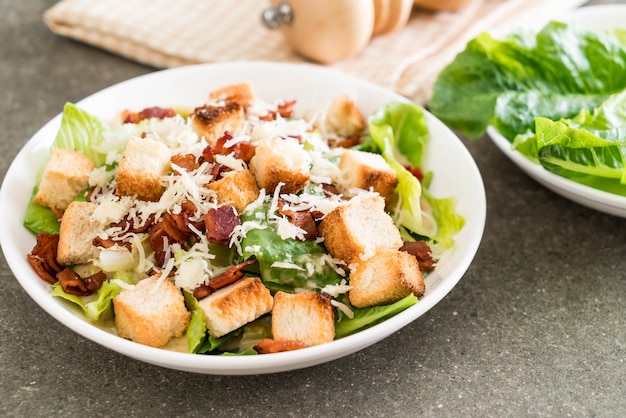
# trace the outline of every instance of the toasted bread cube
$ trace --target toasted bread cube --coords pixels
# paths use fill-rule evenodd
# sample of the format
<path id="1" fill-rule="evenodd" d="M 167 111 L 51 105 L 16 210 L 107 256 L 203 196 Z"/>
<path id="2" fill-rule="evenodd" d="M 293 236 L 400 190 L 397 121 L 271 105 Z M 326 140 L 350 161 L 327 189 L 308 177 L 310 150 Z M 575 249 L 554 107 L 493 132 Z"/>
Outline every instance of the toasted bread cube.
<path id="1" fill-rule="evenodd" d="M 218 139 L 222 137 L 226 131 L 236 134 L 243 125 L 245 118 L 245 112 L 244 108 L 239 102 L 233 101 L 229 101 L 222 105 L 213 105 L 209 104 L 196 108 L 191 115 L 192 122 L 192 126 L 198 135 L 204 136 L 209 145 L 215 146 Z"/>
<path id="2" fill-rule="evenodd" d="M 235 207 L 238 213 L 242 213 L 246 206 L 247 206 L 258 198 L 259 194 L 259 190 L 254 177 L 249 170 L 245 170 L 237 172 L 231 172 L 234 174 L 229 174 L 219 180 L 209 183 L 207 187 L 216 192 L 219 203 L 231 205 Z"/>
<path id="3" fill-rule="evenodd" d="M 181 337 L 187 328 L 190 320 L 191 314 L 186 308 L 183 295 L 175 286 L 169 278 L 161 279 L 157 276 L 153 276 L 140 281 L 132 288 L 123 291 L 113 299 L 115 322 L 120 336 L 142 344 L 154 347 L 161 347 L 167 344 L 173 337 Z"/>
<path id="4" fill-rule="evenodd" d="M 209 98 L 214 101 L 234 101 L 246 106 L 250 104 L 255 98 L 255 96 L 251 83 L 243 82 L 245 83 L 232 84 L 210 92 Z"/>
<path id="5" fill-rule="evenodd" d="M 335 98 L 328 106 L 326 114 L 326 130 L 339 136 L 348 137 L 362 133 L 365 129 L 366 125 L 365 119 L 356 104 L 348 96 L 342 95 Z"/>
<path id="6" fill-rule="evenodd" d="M 381 249 L 399 249 L 403 243 L 400 233 L 390 216 L 385 211 L 385 201 L 380 195 L 355 196 L 346 203 L 335 208 L 324 217 L 319 227 L 319 233 L 324 239 L 324 244 L 331 255 L 335 258 L 342 260 L 349 265 L 371 257 L 375 252 Z"/>
<path id="7" fill-rule="evenodd" d="M 311 292 L 292 294 L 279 291 L 274 295 L 274 306 L 272 312 L 272 334 L 275 341 L 281 340 L 302 342 L 307 346 L 319 345 L 334 340 L 335 334 L 334 309 L 329 298 L 325 297 L 319 293 Z"/>
<path id="8" fill-rule="evenodd" d="M 256 147 L 255 154 L 252 158 L 249 165 L 251 170 L 255 177 L 258 186 L 265 189 L 269 193 L 273 193 L 279 183 L 283 183 L 281 190 L 282 193 L 297 193 L 303 189 L 308 183 L 310 176 L 309 170 L 311 163 L 311 159 L 309 155 L 301 146 L 296 139 L 292 138 L 281 139 L 277 139 L 261 141 Z"/>
<path id="9" fill-rule="evenodd" d="M 349 299 L 352 305 L 358 308 L 389 304 L 393 303 L 412 293 L 419 297 L 424 296 L 425 286 L 422 275 L 419 269 L 419 264 L 415 256 L 403 251 L 384 249 L 379 251 L 372 257 L 358 264 L 356 268 L 350 274 L 349 283 L 351 287 L 349 294 Z"/>
<path id="10" fill-rule="evenodd" d="M 199 304 L 204 311 L 206 324 L 210 335 L 217 338 L 229 333 L 271 311 L 273 304 L 273 297 L 258 277 L 250 277 L 241 279 L 230 285 L 216 291 L 205 298 L 200 300 Z"/>
<path id="11" fill-rule="evenodd" d="M 57 257 L 58 263 L 65 266 L 85 263 L 99 256 L 99 249 L 91 243 L 95 237 L 103 230 L 104 226 L 92 218 L 98 204 L 86 202 L 74 201 L 66 209 L 61 220 Z"/>
<path id="12" fill-rule="evenodd" d="M 66 209 L 71 202 L 82 192 L 87 188 L 88 184 L 89 176 L 94 167 L 94 163 L 87 157 L 77 152 L 69 150 L 56 148 L 53 152 L 44 170 L 38 191 L 34 197 L 34 203 L 43 206 L 62 211 Z"/>
<path id="13" fill-rule="evenodd" d="M 160 182 L 160 177 L 166 174 L 170 167 L 171 154 L 169 148 L 161 142 L 150 138 L 130 137 L 126 149 L 117 169 L 116 184 L 116 195 L 121 196 L 136 196 L 138 200 L 151 201 L 158 201 L 162 194 L 164 189 Z"/>
<path id="14" fill-rule="evenodd" d="M 342 177 L 342 186 L 347 189 L 356 188 L 367 190 L 372 189 L 386 199 L 393 193 L 398 182 L 397 176 L 395 171 L 385 160 L 381 155 L 368 152 L 353 150 L 347 150 L 342 155 L 338 165 L 341 171 Z"/>

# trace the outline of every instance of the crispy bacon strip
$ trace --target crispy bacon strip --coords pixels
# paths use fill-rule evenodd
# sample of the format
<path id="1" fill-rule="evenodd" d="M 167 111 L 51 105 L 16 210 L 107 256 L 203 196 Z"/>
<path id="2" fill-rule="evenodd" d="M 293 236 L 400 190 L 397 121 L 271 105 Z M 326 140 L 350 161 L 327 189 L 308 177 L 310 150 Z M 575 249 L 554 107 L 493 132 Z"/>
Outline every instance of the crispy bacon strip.
<path id="1" fill-rule="evenodd" d="M 405 165 L 405 168 L 414 176 L 415 176 L 421 183 L 424 177 L 422 170 L 418 167 L 411 166 L 409 165 Z"/>
<path id="2" fill-rule="evenodd" d="M 279 115 L 284 118 L 287 118 L 292 116 L 294 112 L 294 106 L 297 101 L 293 100 L 291 101 L 285 101 L 278 104 L 276 110 L 269 110 L 266 114 L 259 117 L 260 120 L 265 121 L 272 121 L 276 120 L 277 116 Z"/>
<path id="3" fill-rule="evenodd" d="M 142 110 L 138 112 L 134 112 L 129 110 L 124 110 L 122 114 L 122 119 L 123 123 L 132 123 L 136 124 L 146 119 L 155 118 L 162 119 L 175 116 L 176 112 L 172 108 L 150 107 Z"/>
<path id="4" fill-rule="evenodd" d="M 349 148 L 360 144 L 361 140 L 361 134 L 356 134 L 351 136 L 343 138 L 337 139 L 328 139 L 328 145 L 332 148 Z"/>
<path id="5" fill-rule="evenodd" d="M 418 260 L 420 271 L 430 271 L 434 270 L 435 266 L 435 262 L 432 256 L 432 250 L 424 240 L 413 242 L 405 241 L 403 245 L 400 249 L 400 251 L 405 251 L 414 256 Z"/>
<path id="6" fill-rule="evenodd" d="M 242 278 L 244 274 L 244 268 L 257 262 L 257 259 L 250 259 L 231 267 L 221 274 L 209 280 L 208 284 L 204 283 L 194 289 L 193 295 L 199 300 L 210 295 L 214 291 L 227 286 Z"/>
<path id="7" fill-rule="evenodd" d="M 250 141 L 240 141 L 227 148 L 226 143 L 234 138 L 231 132 L 226 131 L 223 136 L 218 139 L 211 151 L 215 154 L 226 155 L 233 154 L 234 157 L 248 163 L 255 154 L 255 147 Z"/>
<path id="8" fill-rule="evenodd" d="M 285 209 L 283 201 L 279 201 L 278 208 L 279 213 L 287 217 L 292 224 L 299 227 L 305 231 L 304 239 L 307 240 L 317 237 L 318 233 L 318 229 L 313 215 L 308 211 L 294 211 Z"/>
<path id="9" fill-rule="evenodd" d="M 218 244 L 227 245 L 236 226 L 242 224 L 235 208 L 231 206 L 226 205 L 211 209 L 205 214 L 204 219 L 206 230 L 206 235 L 209 241 L 210 242 Z"/>
<path id="10" fill-rule="evenodd" d="M 287 118 L 293 116 L 294 111 L 294 107 L 296 103 L 296 100 L 286 100 L 281 103 L 277 105 L 277 111 L 283 118 Z"/>
<path id="11" fill-rule="evenodd" d="M 110 224 L 111 227 L 118 227 L 126 231 L 133 233 L 140 233 L 148 231 L 151 226 L 153 222 L 154 216 L 150 214 L 150 218 L 142 225 L 136 225 L 135 220 L 131 218 L 127 216 L 118 222 Z"/>
<path id="12" fill-rule="evenodd" d="M 196 159 L 196 157 L 192 154 L 176 154 L 171 157 L 171 162 L 176 165 L 180 167 L 184 170 L 188 172 L 195 170 L 199 168 L 200 164 Z"/>
<path id="13" fill-rule="evenodd" d="M 274 340 L 267 338 L 257 344 L 254 348 L 259 354 L 266 354 L 282 352 L 295 350 L 300 349 L 307 347 L 303 342 L 295 340 Z"/>
<path id="14" fill-rule="evenodd" d="M 102 285 L 102 284 L 106 279 L 106 274 L 101 271 L 90 276 L 82 278 L 74 271 L 69 268 L 66 268 L 60 272 L 56 276 L 64 291 L 69 294 L 80 296 L 87 296 L 96 292 Z"/>
<path id="15" fill-rule="evenodd" d="M 159 266 L 163 266 L 165 262 L 165 255 L 168 246 L 175 242 L 180 244 L 184 248 L 188 248 L 196 242 L 196 236 L 190 226 L 191 224 L 199 231 L 204 232 L 205 228 L 205 224 L 201 221 L 195 222 L 190 221 L 190 217 L 194 214 L 196 210 L 195 206 L 192 202 L 186 201 L 181 204 L 181 212 L 176 214 L 165 213 L 159 221 L 151 226 L 149 230 L 150 243 L 155 253 L 155 257 Z"/>
<path id="16" fill-rule="evenodd" d="M 27 255 L 27 260 L 39 277 L 51 284 L 55 283 L 57 280 L 56 275 L 64 269 L 57 261 L 57 254 L 59 238 L 59 234 L 51 234 L 43 231 L 36 236 L 36 243 L 31 253 Z"/>

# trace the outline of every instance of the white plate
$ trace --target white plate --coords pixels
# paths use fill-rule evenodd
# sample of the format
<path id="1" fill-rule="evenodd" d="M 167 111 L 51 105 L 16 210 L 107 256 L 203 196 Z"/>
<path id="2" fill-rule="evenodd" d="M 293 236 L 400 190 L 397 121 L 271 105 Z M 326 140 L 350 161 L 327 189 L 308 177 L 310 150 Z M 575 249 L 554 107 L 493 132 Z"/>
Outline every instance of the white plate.
<path id="1" fill-rule="evenodd" d="M 580 204 L 602 212 L 621 217 L 626 217 L 626 197 L 614 194 L 580 184 L 555 174 L 545 169 L 540 165 L 529 160 L 513 149 L 510 142 L 496 131 L 493 127 L 489 127 L 487 133 L 498 148 L 509 158 L 531 177 L 549 189 L 564 197 Z M 626 5 L 604 5 L 598 6 L 584 7 L 573 11 L 558 20 L 594 30 L 607 30 L 620 27 L 626 28 Z"/>
<path id="2" fill-rule="evenodd" d="M 43 166 L 60 123 L 60 115 L 51 120 L 24 146 L 8 170 L 0 192 L 0 206 L 3 212 L 0 218 L 0 241 L 5 256 L 14 274 L 27 293 L 48 313 L 75 332 L 110 349 L 142 361 L 169 368 L 208 374 L 261 374 L 303 368 L 332 360 L 360 350 L 388 336 L 421 316 L 448 294 L 467 270 L 479 246 L 484 228 L 486 205 L 483 183 L 478 169 L 469 153 L 457 137 L 435 117 L 427 112 L 427 120 L 432 136 L 426 167 L 436 173 L 431 187 L 434 195 L 440 197 L 456 197 L 458 211 L 466 220 L 466 225 L 456 237 L 456 245 L 444 255 L 435 272 L 427 277 L 427 293 L 417 304 L 379 325 L 331 343 L 289 352 L 255 356 L 211 356 L 182 353 L 148 347 L 121 338 L 86 321 L 65 304 L 50 295 L 48 285 L 35 274 L 25 259 L 35 243 L 35 237 L 21 225 L 39 167 Z M 315 66 L 266 63 L 257 62 L 212 64 L 184 67 L 152 73 L 112 86 L 79 102 L 78 106 L 104 119 L 109 119 L 125 108 L 136 110 L 151 106 L 192 106 L 205 102 L 209 91 L 230 83 L 248 81 L 252 83 L 258 96 L 268 101 L 275 99 L 297 99 L 296 112 L 343 94 L 351 95 L 366 115 L 386 102 L 406 100 L 389 90 Z"/>

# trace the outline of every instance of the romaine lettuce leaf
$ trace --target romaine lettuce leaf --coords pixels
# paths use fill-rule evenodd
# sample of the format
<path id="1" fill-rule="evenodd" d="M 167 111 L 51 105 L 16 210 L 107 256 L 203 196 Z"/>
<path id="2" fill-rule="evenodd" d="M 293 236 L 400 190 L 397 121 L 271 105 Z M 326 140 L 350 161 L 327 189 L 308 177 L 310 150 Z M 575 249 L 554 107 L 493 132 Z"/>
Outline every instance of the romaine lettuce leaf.
<path id="1" fill-rule="evenodd" d="M 336 284 L 340 282 L 341 278 L 329 261 L 329 257 L 323 246 L 310 240 L 306 241 L 301 241 L 293 239 L 282 239 L 273 225 L 261 220 L 266 225 L 266 229 L 251 229 L 241 243 L 244 260 L 255 256 L 258 261 L 261 278 L 265 285 L 273 291 L 281 290 L 292 293 L 297 288 L 318 291 L 328 284 Z M 242 215 L 242 221 L 260 221 L 256 216 L 258 210 L 251 214 Z M 285 265 L 275 265 L 275 263 L 287 263 L 294 266 L 292 268 Z M 260 210 L 265 213 L 267 208 Z"/>
<path id="2" fill-rule="evenodd" d="M 26 228 L 35 234 L 42 232 L 47 232 L 51 234 L 59 234 L 60 230 L 60 223 L 55 213 L 49 208 L 34 203 L 33 199 L 37 192 L 38 187 L 35 187 L 32 194 L 31 198 L 27 207 L 23 224 Z"/>
<path id="3" fill-rule="evenodd" d="M 368 118 L 371 139 L 387 162 L 396 172 L 398 183 L 396 190 L 402 202 L 402 208 L 394 214 L 395 222 L 410 233 L 402 235 L 425 237 L 439 242 L 447 249 L 454 244 L 453 236 L 464 226 L 464 219 L 455 211 L 453 198 L 438 199 L 422 187 L 418 179 L 406 169 L 401 161 L 405 160 L 415 167 L 423 168 L 424 153 L 429 139 L 429 134 L 422 107 L 412 103 L 392 103 L 377 110 Z M 426 204 L 430 210 L 424 210 Z M 433 176 L 427 172 L 426 176 Z"/>
<path id="4" fill-rule="evenodd" d="M 335 330 L 335 338 L 340 338 L 376 324 L 383 320 L 393 316 L 413 305 L 418 302 L 417 296 L 410 294 L 399 301 L 389 305 L 384 305 L 367 308 L 352 308 L 355 316 L 351 319 L 344 316 L 339 317 L 336 323 Z"/>
<path id="5" fill-rule="evenodd" d="M 96 167 L 102 166 L 105 162 L 105 155 L 99 153 L 93 148 L 104 140 L 103 134 L 108 128 L 106 124 L 94 116 L 71 103 L 66 103 L 62 114 L 61 125 L 54 142 L 52 148 L 59 148 L 77 151 L 91 159 Z"/>
<path id="6" fill-rule="evenodd" d="M 122 288 L 118 285 L 109 281 L 105 281 L 94 296 L 86 297 L 78 296 L 66 293 L 58 282 L 52 285 L 52 290 L 51 295 L 72 302 L 82 309 L 85 315 L 90 319 L 96 321 L 101 320 L 103 316 L 107 316 L 112 313 L 111 307 L 113 298 L 121 292 Z"/>
<path id="7" fill-rule="evenodd" d="M 483 134 L 489 125 L 493 125 L 506 137 L 512 141 L 516 134 L 522 134 L 534 129 L 534 116 L 544 116 L 554 120 L 573 117 L 583 109 L 596 107 L 612 94 L 626 88 L 626 49 L 621 31 L 594 32 L 558 22 L 550 22 L 538 33 L 520 33 L 503 40 L 496 40 L 486 33 L 481 34 L 468 43 L 465 49 L 440 73 L 433 87 L 433 94 L 429 102 L 429 110 L 447 124 L 465 133 L 469 138 L 475 138 Z"/>
<path id="8" fill-rule="evenodd" d="M 186 331 L 186 335 L 188 344 L 188 353 L 197 353 L 205 343 L 207 336 L 207 329 L 205 319 L 204 311 L 199 305 L 197 300 L 193 295 L 193 294 L 187 291 L 183 291 L 185 303 L 187 310 L 191 312 L 191 318 Z"/>

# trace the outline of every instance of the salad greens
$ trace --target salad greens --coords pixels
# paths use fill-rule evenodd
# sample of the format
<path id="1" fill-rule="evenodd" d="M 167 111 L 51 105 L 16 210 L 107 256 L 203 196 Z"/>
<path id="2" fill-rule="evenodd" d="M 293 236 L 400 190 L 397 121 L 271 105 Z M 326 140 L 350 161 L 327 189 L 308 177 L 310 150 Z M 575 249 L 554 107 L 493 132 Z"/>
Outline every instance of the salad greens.
<path id="1" fill-rule="evenodd" d="M 429 136 L 422 107 L 412 103 L 391 103 L 373 112 L 369 119 L 369 128 L 371 139 L 376 149 L 396 172 L 398 183 L 396 190 L 402 201 L 402 208 L 393 215 L 404 236 L 427 237 L 439 243 L 444 248 L 451 248 L 454 243 L 453 237 L 463 226 L 465 221 L 455 210 L 453 198 L 435 198 L 427 189 L 433 173 L 427 173 L 422 184 L 402 163 L 407 160 L 412 167 L 423 167 Z M 430 208 L 430 211 L 423 211 L 423 199 Z"/>
<path id="2" fill-rule="evenodd" d="M 94 116 L 71 103 L 66 103 L 63 110 L 59 130 L 51 148 L 56 148 L 77 151 L 91 159 L 96 167 L 102 166 L 105 162 L 105 154 L 98 152 L 98 146 L 104 139 L 104 132 L 109 129 L 107 124 Z M 58 234 L 60 225 L 56 215 L 51 209 L 34 203 L 32 199 L 38 191 L 35 187 L 28 206 L 24 222 L 24 226 L 33 233 L 46 232 L 53 234 Z M 77 198 L 85 200 L 84 196 Z"/>
<path id="3" fill-rule="evenodd" d="M 626 151 L 624 133 L 626 126 L 625 96 L 626 82 L 626 31 L 619 29 L 608 31 L 593 31 L 559 22 L 550 22 L 537 33 L 525 32 L 516 33 L 503 40 L 496 40 L 485 32 L 469 42 L 464 50 L 440 74 L 435 83 L 428 109 L 445 123 L 473 138 L 483 135 L 490 124 L 511 142 L 514 149 L 550 171 L 577 182 L 626 197 Z"/>
<path id="4" fill-rule="evenodd" d="M 428 150 L 429 133 L 423 109 L 412 103 L 390 103 L 373 113 L 369 119 L 369 140 L 357 147 L 379 152 L 396 172 L 399 180 L 397 191 L 401 204 L 392 214 L 405 240 L 425 239 L 432 245 L 444 250 L 454 245 L 454 235 L 463 227 L 465 220 L 455 210 L 453 198 L 436 198 L 427 190 L 434 173 L 426 173 L 421 183 L 405 166 L 422 167 Z M 346 281 L 320 242 L 281 238 L 275 225 L 270 221 L 272 208 L 266 200 L 265 205 L 249 213 L 243 212 L 241 222 L 256 222 L 263 226 L 249 230 L 242 240 L 240 255 L 225 245 L 212 245 L 210 251 L 233 265 L 255 257 L 258 263 L 245 269 L 247 273 L 258 275 L 273 294 L 279 290 L 292 293 L 304 289 L 319 292 L 327 286 L 340 286 Z M 192 313 L 186 334 L 189 352 L 203 354 L 256 354 L 252 347 L 265 338 L 271 338 L 271 320 L 266 316 L 220 338 L 213 338 L 208 334 L 203 310 L 192 293 L 183 289 L 186 307 Z M 64 108 L 60 129 L 52 147 L 79 151 L 94 161 L 96 168 L 106 165 L 106 153 L 99 151 L 109 128 L 105 122 L 69 103 Z M 127 286 L 136 283 L 137 277 L 132 269 L 115 272 L 93 296 L 78 296 L 66 293 L 57 282 L 52 288 L 52 295 L 66 300 L 78 306 L 90 320 L 101 321 L 113 315 L 112 300 Z M 357 309 L 350 306 L 353 316 L 338 310 L 336 317 L 336 339 L 371 326 L 394 315 L 419 301 L 413 294 L 391 305 Z M 45 232 L 59 234 L 59 222 L 53 210 L 34 204 L 31 199 L 23 224 L 34 233 Z M 348 297 L 338 298 L 342 304 L 349 305 Z"/>

